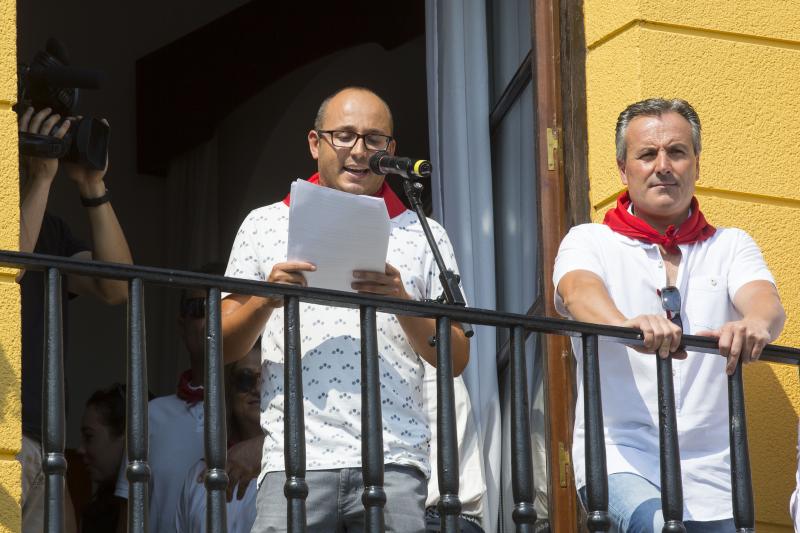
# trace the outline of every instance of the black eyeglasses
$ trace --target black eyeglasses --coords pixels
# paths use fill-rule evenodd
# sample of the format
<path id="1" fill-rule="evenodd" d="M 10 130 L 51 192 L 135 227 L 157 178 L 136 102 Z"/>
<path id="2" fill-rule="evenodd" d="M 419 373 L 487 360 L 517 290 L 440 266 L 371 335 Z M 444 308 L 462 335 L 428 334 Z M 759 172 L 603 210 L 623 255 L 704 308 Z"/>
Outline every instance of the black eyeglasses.
<path id="1" fill-rule="evenodd" d="M 378 151 L 387 150 L 394 137 L 375 133 L 359 134 L 355 132 L 344 130 L 316 130 L 319 135 L 325 134 L 329 134 L 332 145 L 337 148 L 353 148 L 357 143 L 359 139 L 364 139 L 365 148 L 370 151 Z"/>
<path id="2" fill-rule="evenodd" d="M 231 386 L 236 392 L 243 393 L 248 393 L 252 391 L 259 392 L 259 388 L 261 379 L 261 374 L 248 369 L 243 369 L 235 372 L 231 378 Z"/>
<path id="3" fill-rule="evenodd" d="M 201 318 L 205 318 L 205 306 L 206 298 L 202 297 L 197 297 L 195 298 L 189 298 L 181 300 L 180 309 L 180 313 L 182 317 Z"/>
<path id="4" fill-rule="evenodd" d="M 662 307 L 667 314 L 667 318 L 674 324 L 683 330 L 683 325 L 681 317 L 681 296 L 677 287 L 673 286 L 668 286 L 661 289 L 658 293 L 661 298 Z"/>

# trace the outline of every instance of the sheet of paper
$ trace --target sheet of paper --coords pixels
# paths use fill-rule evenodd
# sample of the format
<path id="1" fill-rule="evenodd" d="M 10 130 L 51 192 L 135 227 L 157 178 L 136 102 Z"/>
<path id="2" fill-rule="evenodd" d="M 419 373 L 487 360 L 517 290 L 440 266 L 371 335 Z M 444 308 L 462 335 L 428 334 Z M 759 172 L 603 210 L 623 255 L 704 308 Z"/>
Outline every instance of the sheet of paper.
<path id="1" fill-rule="evenodd" d="M 314 287 L 354 292 L 350 285 L 353 280 L 352 274 L 354 270 L 384 271 L 390 231 L 390 223 L 384 199 L 368 196 L 356 195 L 309 183 L 304 180 L 297 180 L 291 186 L 291 198 L 289 218 L 288 261 L 307 261 L 316 265 L 317 271 L 304 273 L 310 286 Z"/>

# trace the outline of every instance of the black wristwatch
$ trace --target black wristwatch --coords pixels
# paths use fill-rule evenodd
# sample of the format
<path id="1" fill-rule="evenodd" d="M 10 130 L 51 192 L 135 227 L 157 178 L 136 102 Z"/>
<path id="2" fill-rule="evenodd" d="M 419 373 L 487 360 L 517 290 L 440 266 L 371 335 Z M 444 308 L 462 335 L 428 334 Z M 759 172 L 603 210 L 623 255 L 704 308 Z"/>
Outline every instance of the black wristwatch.
<path id="1" fill-rule="evenodd" d="M 110 190 L 106 189 L 103 195 L 93 198 L 86 198 L 82 196 L 80 197 L 82 205 L 85 207 L 96 207 L 108 202 L 111 201 L 111 195 Z"/>

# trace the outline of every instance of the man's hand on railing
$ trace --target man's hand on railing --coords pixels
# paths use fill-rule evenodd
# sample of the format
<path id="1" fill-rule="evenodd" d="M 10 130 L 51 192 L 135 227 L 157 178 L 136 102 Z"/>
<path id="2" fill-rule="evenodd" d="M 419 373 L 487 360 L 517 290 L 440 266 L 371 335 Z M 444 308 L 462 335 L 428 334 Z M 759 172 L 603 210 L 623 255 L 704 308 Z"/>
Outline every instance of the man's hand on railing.
<path id="1" fill-rule="evenodd" d="M 642 353 L 656 353 L 664 359 L 672 354 L 673 359 L 685 359 L 687 355 L 685 350 L 678 350 L 681 344 L 682 330 L 663 315 L 639 315 L 623 322 L 618 326 L 634 328 L 641 330 L 643 334 L 643 346 L 633 346 L 634 349 Z"/>
<path id="2" fill-rule="evenodd" d="M 720 355 L 727 358 L 726 373 L 731 376 L 735 370 L 740 356 L 744 364 L 757 361 L 766 345 L 770 342 L 771 338 L 768 326 L 763 320 L 751 319 L 744 319 L 737 321 L 729 322 L 716 330 L 708 330 L 697 332 L 696 335 L 717 338 Z"/>
<path id="3" fill-rule="evenodd" d="M 745 284 L 737 291 L 734 300 L 734 306 L 743 319 L 726 323 L 718 329 L 698 332 L 697 335 L 717 338 L 720 354 L 727 358 L 726 373 L 731 376 L 735 371 L 740 356 L 744 364 L 758 360 L 765 346 L 776 339 L 782 331 L 786 318 L 776 287 L 770 280 L 755 280 Z"/>

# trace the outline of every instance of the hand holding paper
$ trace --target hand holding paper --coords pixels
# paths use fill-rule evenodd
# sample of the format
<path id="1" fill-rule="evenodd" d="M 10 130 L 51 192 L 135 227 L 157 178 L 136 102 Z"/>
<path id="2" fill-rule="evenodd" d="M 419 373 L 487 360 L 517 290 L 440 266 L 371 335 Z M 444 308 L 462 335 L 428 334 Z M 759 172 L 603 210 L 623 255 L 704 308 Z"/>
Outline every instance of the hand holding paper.
<path id="1" fill-rule="evenodd" d="M 395 267 L 388 263 L 386 263 L 384 272 L 370 271 L 355 271 L 354 274 L 355 281 L 350 285 L 354 290 L 367 293 L 406 299 L 410 298 L 404 286 L 401 274 Z"/>
<path id="2" fill-rule="evenodd" d="M 312 184 L 298 179 L 291 186 L 291 201 L 289 217 L 288 261 L 300 261 L 312 263 L 317 269 L 312 272 L 303 272 L 309 286 L 353 292 L 353 271 L 385 272 L 390 228 L 389 218 L 384 201 L 379 198 L 352 194 Z"/>

